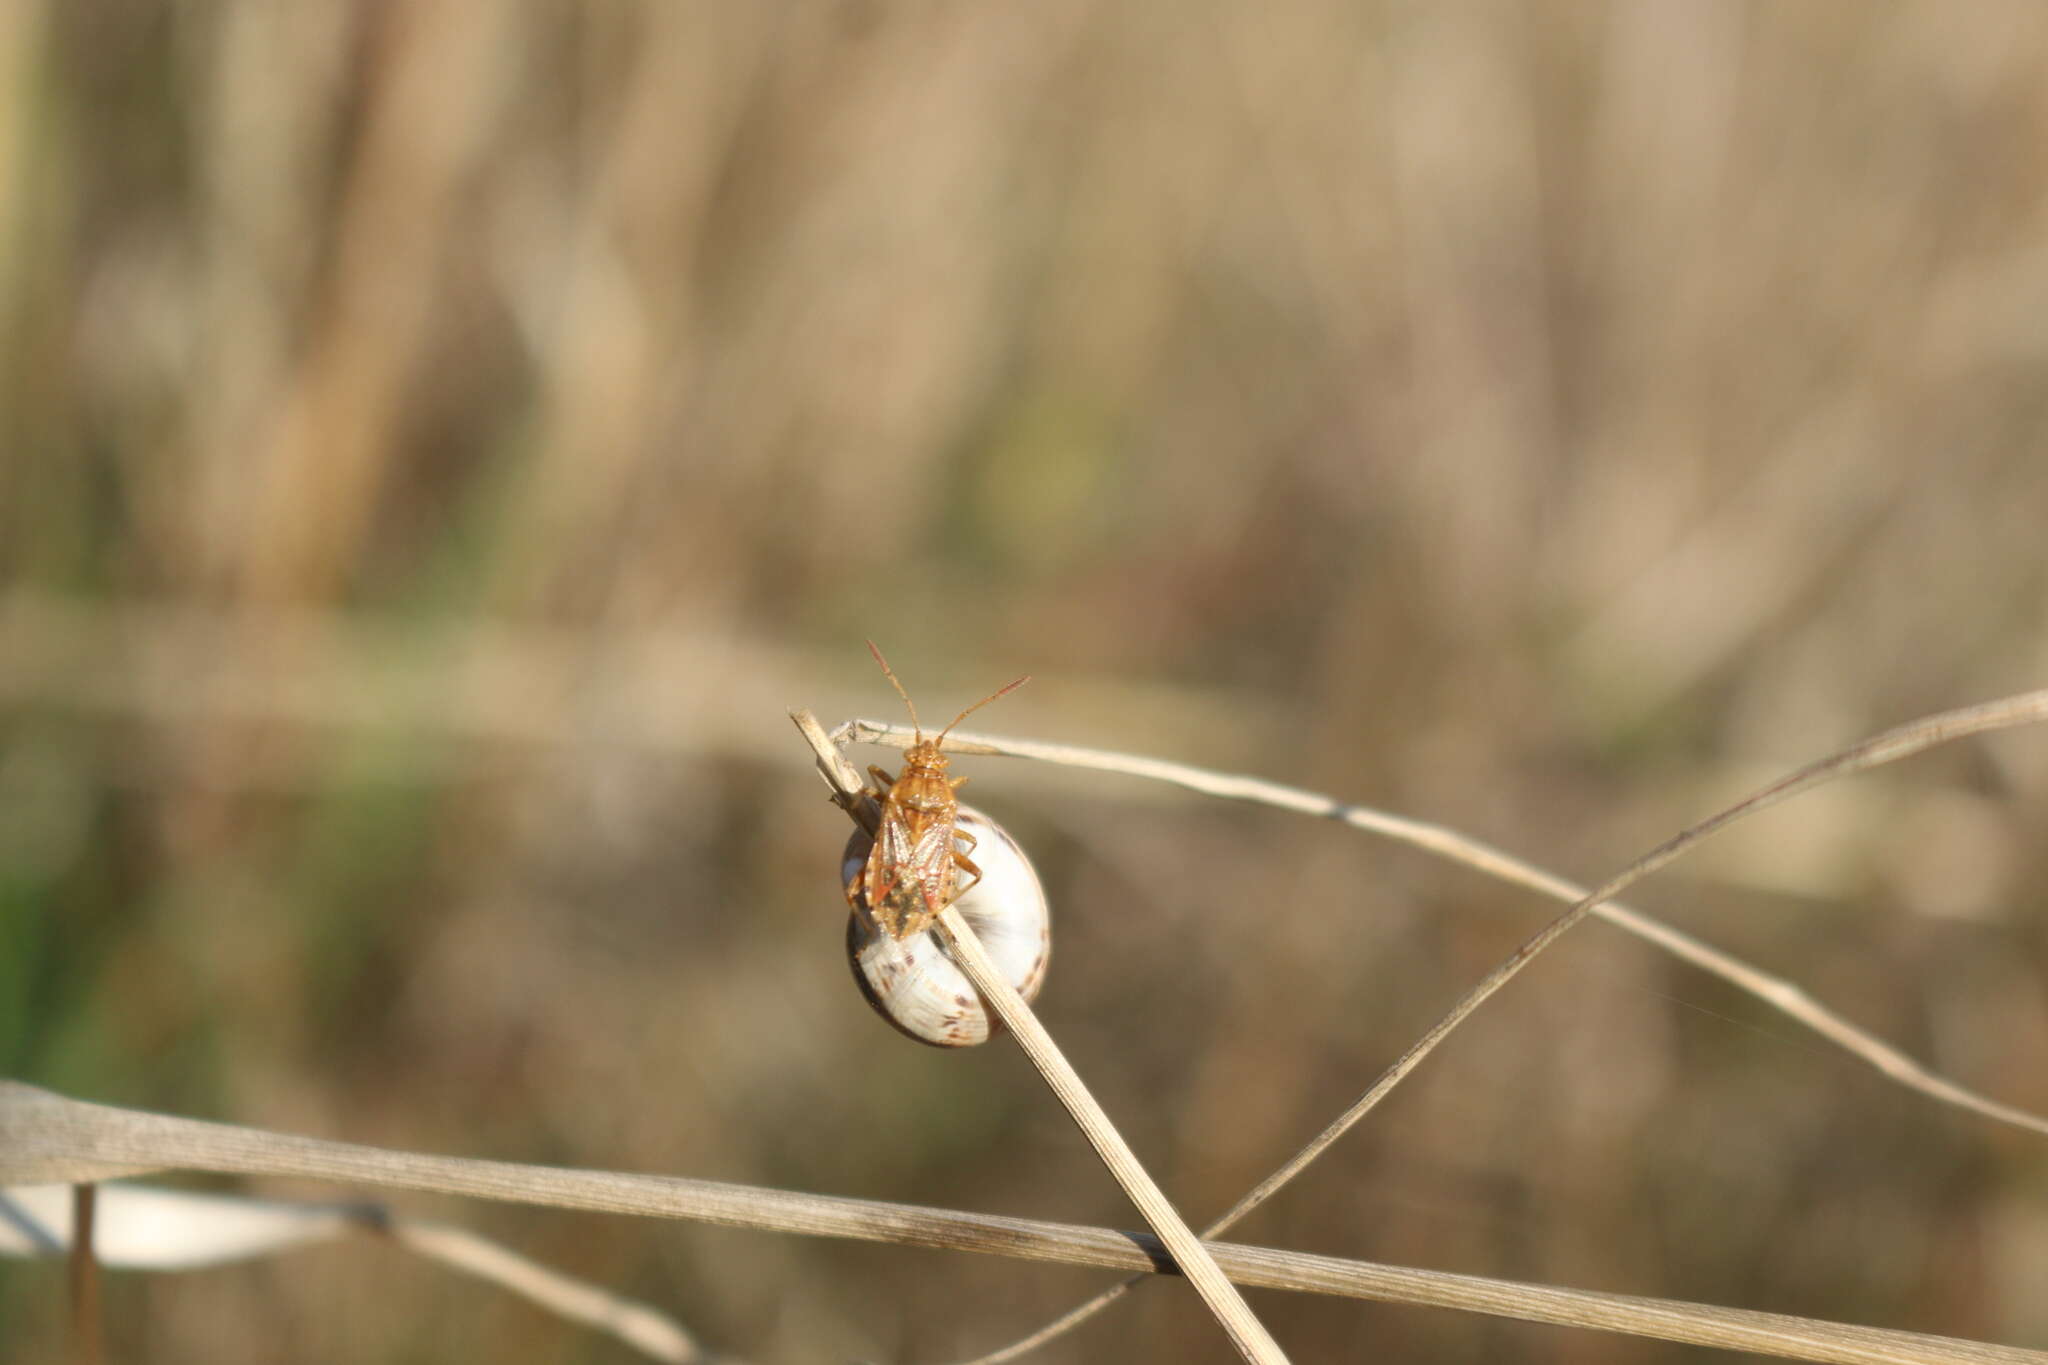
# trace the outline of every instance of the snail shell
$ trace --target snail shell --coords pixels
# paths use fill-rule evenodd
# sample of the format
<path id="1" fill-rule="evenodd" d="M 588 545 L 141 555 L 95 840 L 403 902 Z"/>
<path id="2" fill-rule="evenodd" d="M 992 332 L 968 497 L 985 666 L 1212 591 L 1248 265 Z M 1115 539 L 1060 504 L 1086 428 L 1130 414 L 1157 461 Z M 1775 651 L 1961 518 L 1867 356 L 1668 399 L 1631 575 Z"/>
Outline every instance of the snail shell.
<path id="1" fill-rule="evenodd" d="M 919 1041 L 941 1047 L 970 1047 L 987 1041 L 996 1026 L 975 988 L 929 929 L 898 941 L 874 927 L 863 905 L 848 918 L 847 949 L 854 976 L 869 1004 L 898 1030 Z M 1034 998 L 1043 983 L 1050 952 L 1049 911 L 1043 889 L 1026 855 L 1010 835 L 983 813 L 963 805 L 958 808 L 956 828 L 973 835 L 976 843 L 970 855 L 984 875 L 953 902 L 1006 978 L 1026 1000 Z M 873 839 L 858 829 L 846 845 L 841 867 L 841 883 L 851 882 L 866 863 Z"/>

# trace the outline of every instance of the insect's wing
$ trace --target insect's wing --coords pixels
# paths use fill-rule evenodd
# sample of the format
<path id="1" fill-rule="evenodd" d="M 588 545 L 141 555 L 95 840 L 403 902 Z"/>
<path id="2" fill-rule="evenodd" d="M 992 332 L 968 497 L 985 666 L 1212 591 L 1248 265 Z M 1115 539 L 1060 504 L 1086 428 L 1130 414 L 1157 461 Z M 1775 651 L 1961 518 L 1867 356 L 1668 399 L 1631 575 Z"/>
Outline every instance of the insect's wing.
<path id="1" fill-rule="evenodd" d="M 904 873 L 911 868 L 910 857 L 915 841 L 904 810 L 885 802 L 881 822 L 863 873 L 863 892 L 869 914 L 879 929 L 893 937 L 901 937 L 905 906 L 905 892 L 915 890 L 903 886 Z"/>
<path id="2" fill-rule="evenodd" d="M 924 930 L 951 899 L 954 877 L 950 820 L 933 820 L 916 829 L 904 811 L 887 809 L 865 871 L 864 890 L 871 915 L 880 929 L 898 939 Z"/>

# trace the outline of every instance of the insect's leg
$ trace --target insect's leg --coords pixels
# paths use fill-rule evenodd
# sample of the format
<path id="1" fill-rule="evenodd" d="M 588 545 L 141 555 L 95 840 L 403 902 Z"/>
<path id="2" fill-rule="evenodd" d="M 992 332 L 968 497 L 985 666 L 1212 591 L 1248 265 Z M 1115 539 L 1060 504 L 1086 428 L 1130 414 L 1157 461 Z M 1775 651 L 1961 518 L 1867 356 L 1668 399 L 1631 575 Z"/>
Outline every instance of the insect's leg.
<path id="1" fill-rule="evenodd" d="M 868 765 L 868 774 L 880 786 L 876 795 L 885 795 L 895 785 L 895 779 L 877 765 Z"/>
<path id="2" fill-rule="evenodd" d="M 951 788 L 956 792 L 969 781 L 969 777 L 963 776 L 958 778 L 950 779 Z"/>
<path id="3" fill-rule="evenodd" d="M 954 834 L 955 842 L 965 841 L 968 852 L 972 852 L 978 845 L 978 839 L 971 832 L 956 828 Z"/>
<path id="4" fill-rule="evenodd" d="M 982 872 L 968 856 L 956 850 L 953 855 L 953 860 L 956 867 L 969 873 L 973 879 L 965 886 L 956 888 L 953 898 L 955 902 L 975 886 L 982 878 Z"/>

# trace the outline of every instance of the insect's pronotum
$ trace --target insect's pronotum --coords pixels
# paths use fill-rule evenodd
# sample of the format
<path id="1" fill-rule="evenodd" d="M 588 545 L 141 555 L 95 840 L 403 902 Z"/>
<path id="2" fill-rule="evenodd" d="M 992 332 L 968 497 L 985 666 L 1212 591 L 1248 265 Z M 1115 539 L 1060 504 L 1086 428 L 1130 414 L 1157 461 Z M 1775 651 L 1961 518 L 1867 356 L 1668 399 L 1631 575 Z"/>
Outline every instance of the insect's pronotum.
<path id="1" fill-rule="evenodd" d="M 870 651 L 909 709 L 916 738 L 904 754 L 901 778 L 893 778 L 873 764 L 867 770 L 877 784 L 883 811 L 872 849 L 859 877 L 846 881 L 848 904 L 858 913 L 864 910 L 880 930 L 899 940 L 921 932 L 960 894 L 956 875 L 963 870 L 978 881 L 982 872 L 969 856 L 975 845 L 974 835 L 958 830 L 956 792 L 968 779 L 946 777 L 948 761 L 940 749 L 947 733 L 969 714 L 1026 683 L 1030 676 L 1020 677 L 966 709 L 932 740 L 925 740 L 914 705 L 874 642 L 868 641 Z"/>

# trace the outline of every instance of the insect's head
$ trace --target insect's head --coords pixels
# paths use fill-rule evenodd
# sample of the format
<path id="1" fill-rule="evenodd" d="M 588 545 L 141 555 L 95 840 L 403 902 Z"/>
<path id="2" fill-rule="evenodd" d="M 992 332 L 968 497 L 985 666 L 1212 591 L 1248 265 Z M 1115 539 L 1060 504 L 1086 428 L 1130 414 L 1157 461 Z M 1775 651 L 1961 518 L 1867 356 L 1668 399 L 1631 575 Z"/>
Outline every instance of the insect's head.
<path id="1" fill-rule="evenodd" d="M 1009 693 L 1030 680 L 1029 674 L 1018 678 L 962 711 L 933 740 L 925 741 L 914 704 L 873 641 L 866 642 L 876 661 L 904 701 L 911 717 L 916 735 L 914 743 L 906 752 L 906 763 L 915 766 L 933 766 L 943 768 L 946 763 L 939 749 L 946 735 L 962 720 L 979 708 Z"/>

